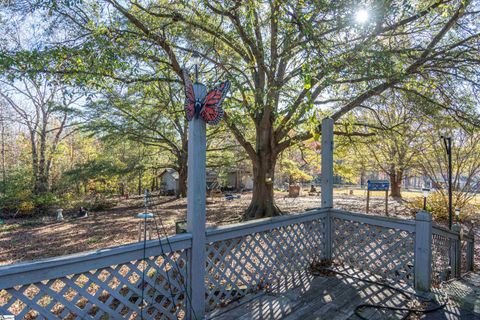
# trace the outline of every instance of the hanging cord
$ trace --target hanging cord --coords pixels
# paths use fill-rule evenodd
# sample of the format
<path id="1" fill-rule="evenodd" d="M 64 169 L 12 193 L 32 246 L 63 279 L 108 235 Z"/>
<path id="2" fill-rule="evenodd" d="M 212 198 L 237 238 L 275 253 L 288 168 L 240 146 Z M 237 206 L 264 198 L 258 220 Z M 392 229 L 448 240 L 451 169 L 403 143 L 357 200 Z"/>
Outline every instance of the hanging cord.
<path id="1" fill-rule="evenodd" d="M 154 212 L 159 214 L 154 215 L 154 220 L 157 233 L 157 236 L 160 242 L 160 233 L 156 219 L 156 216 L 158 216 L 160 225 L 161 225 L 164 237 L 165 238 L 170 251 L 173 252 L 173 248 L 169 239 L 168 234 L 161 218 L 158 210 L 154 209 Z M 195 312 L 191 306 L 192 299 L 188 289 L 186 283 L 188 283 L 188 271 L 186 274 L 186 281 L 182 286 L 185 291 L 185 294 L 190 307 L 190 311 L 191 311 L 194 318 L 194 319 L 198 319 L 195 313 Z M 176 268 L 179 273 L 180 274 L 181 274 L 181 270 L 179 266 L 177 261 L 175 259 L 174 263 Z M 157 205 L 158 207 L 159 202 L 157 202 L 152 208 L 156 208 Z"/>
<path id="2" fill-rule="evenodd" d="M 143 308 L 144 310 L 143 304 L 145 283 L 144 281 L 145 277 L 145 273 L 146 267 L 145 268 L 146 250 L 146 225 L 147 217 L 149 202 L 149 195 L 148 190 L 145 190 L 144 199 L 145 210 L 144 223 L 144 235 L 143 258 L 144 266 L 142 274 L 142 301 L 141 316 L 141 320 L 143 320 Z M 175 299 L 172 291 L 170 277 L 167 269 L 165 273 L 166 274 L 169 291 L 175 312 L 174 317 L 178 320 L 176 309 Z M 161 241 L 158 232 L 158 227 L 157 229 L 157 234 L 161 251 L 161 255 L 166 262 L 167 260 L 166 255 Z M 153 296 L 153 300 L 155 300 L 156 284 L 158 283 L 154 277 Z M 156 226 L 155 214 L 154 213 L 153 218 Z"/>
<path id="3" fill-rule="evenodd" d="M 143 314 L 145 305 L 146 304 L 144 298 L 145 284 L 145 280 L 146 260 L 146 238 L 147 220 L 146 213 L 145 211 L 144 218 L 144 231 L 143 252 L 143 258 L 142 262 L 143 266 L 142 271 L 142 282 L 141 303 L 141 320 L 145 319 L 144 318 Z M 144 200 L 145 204 L 145 208 L 146 206 L 146 199 Z"/>
<path id="4" fill-rule="evenodd" d="M 152 209 L 154 213 L 154 220 L 157 236 L 161 247 L 163 252 L 161 241 L 160 232 L 157 222 L 156 217 L 158 216 L 160 225 L 162 229 L 164 237 L 167 243 L 170 253 L 174 251 L 168 236 L 168 234 L 161 218 L 159 212 L 156 208 L 159 203 L 157 202 L 156 204 L 152 205 Z M 189 308 L 194 319 L 198 319 L 196 315 L 195 311 L 192 307 L 192 301 L 191 296 L 187 287 L 188 279 L 188 272 L 185 273 L 186 281 L 182 284 L 189 307 Z M 182 274 L 181 269 L 176 260 L 173 260 L 176 269 L 179 274 Z"/>
<path id="5" fill-rule="evenodd" d="M 313 266 L 312 269 L 312 275 L 324 275 L 325 271 L 330 272 L 360 281 L 374 284 L 393 290 L 404 296 L 407 300 L 411 301 L 415 300 L 411 297 L 418 298 L 421 302 L 437 304 L 436 306 L 430 308 L 420 309 L 404 307 L 394 307 L 378 304 L 371 304 L 367 303 L 356 306 L 354 312 L 361 320 L 370 320 L 361 314 L 361 310 L 367 308 L 379 309 L 395 311 L 405 311 L 406 313 L 402 320 L 408 319 L 409 316 L 413 313 L 422 313 L 424 314 L 434 312 L 443 308 L 447 305 L 448 297 L 444 292 L 444 302 L 440 305 L 435 299 L 423 297 L 423 296 L 407 290 L 398 288 L 390 284 L 358 277 L 323 266 L 317 267 Z"/>
<path id="6" fill-rule="evenodd" d="M 143 249 L 143 253 L 142 266 L 143 264 L 142 273 L 142 280 L 141 287 L 142 285 L 141 296 L 141 314 L 140 316 L 142 320 L 144 319 L 143 313 L 145 305 L 144 295 L 145 287 L 145 280 L 146 260 L 146 241 L 147 215 L 146 217 L 147 209 L 147 195 L 145 190 L 144 199 L 145 212 L 144 215 L 144 232 Z"/>

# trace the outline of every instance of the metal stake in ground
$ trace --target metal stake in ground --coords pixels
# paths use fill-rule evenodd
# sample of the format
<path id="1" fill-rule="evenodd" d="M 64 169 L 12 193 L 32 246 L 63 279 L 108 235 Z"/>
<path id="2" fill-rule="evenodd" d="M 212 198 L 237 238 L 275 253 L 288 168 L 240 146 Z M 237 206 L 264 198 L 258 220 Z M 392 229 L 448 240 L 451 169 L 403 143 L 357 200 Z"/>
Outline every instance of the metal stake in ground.
<path id="1" fill-rule="evenodd" d="M 452 187 L 452 142 L 451 137 L 447 137 L 441 136 L 443 140 L 448 158 L 448 201 L 449 223 L 449 227 L 450 231 L 452 229 L 453 219 L 453 213 L 452 194 L 453 196 Z"/>

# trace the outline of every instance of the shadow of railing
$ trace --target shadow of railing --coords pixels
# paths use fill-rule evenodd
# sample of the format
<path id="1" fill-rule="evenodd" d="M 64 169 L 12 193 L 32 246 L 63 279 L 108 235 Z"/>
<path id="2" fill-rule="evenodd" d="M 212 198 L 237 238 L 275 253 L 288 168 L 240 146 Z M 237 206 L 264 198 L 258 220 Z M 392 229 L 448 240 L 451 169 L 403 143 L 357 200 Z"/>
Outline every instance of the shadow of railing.
<path id="1" fill-rule="evenodd" d="M 265 320 L 282 319 L 286 320 L 303 319 L 342 319 L 359 320 L 363 318 L 372 320 L 397 319 L 413 318 L 449 320 L 456 319 L 478 319 L 478 315 L 462 309 L 454 303 L 449 303 L 442 309 L 428 314 L 414 313 L 370 307 L 358 309 L 359 317 L 356 313 L 356 309 L 359 305 L 368 304 L 398 308 L 415 308 L 419 309 L 437 307 L 445 302 L 443 294 L 438 290 L 434 291 L 436 302 L 427 304 L 409 299 L 398 291 L 380 284 L 381 278 L 370 273 L 349 267 L 336 266 L 332 269 L 353 277 L 345 276 L 332 272 L 327 275 L 315 276 L 306 270 L 279 280 L 276 284 L 269 288 L 262 294 L 248 295 L 224 309 L 217 309 L 209 315 L 209 319 L 216 320 L 238 319 Z M 362 281 L 357 278 L 365 279 L 369 281 Z M 380 283 L 371 283 L 376 280 Z"/>

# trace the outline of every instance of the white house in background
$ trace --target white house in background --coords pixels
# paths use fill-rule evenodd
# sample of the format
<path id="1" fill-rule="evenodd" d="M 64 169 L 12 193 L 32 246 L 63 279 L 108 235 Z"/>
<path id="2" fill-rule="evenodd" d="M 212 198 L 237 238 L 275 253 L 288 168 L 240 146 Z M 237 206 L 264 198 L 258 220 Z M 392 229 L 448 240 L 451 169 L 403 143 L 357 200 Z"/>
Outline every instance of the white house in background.
<path id="1" fill-rule="evenodd" d="M 161 194 L 170 195 L 174 195 L 178 194 L 179 186 L 179 175 L 177 171 L 171 168 L 167 168 L 158 176 L 160 179 L 160 190 Z"/>

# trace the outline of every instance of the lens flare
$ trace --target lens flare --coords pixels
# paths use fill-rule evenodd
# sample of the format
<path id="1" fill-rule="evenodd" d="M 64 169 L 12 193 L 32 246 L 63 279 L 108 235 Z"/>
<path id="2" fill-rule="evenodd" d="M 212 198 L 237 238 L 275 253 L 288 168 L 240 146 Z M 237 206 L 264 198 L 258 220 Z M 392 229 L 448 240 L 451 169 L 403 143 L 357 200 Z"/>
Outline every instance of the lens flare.
<path id="1" fill-rule="evenodd" d="M 356 12 L 355 17 L 356 22 L 362 24 L 367 22 L 369 18 L 369 14 L 367 10 L 364 9 L 360 9 Z"/>

